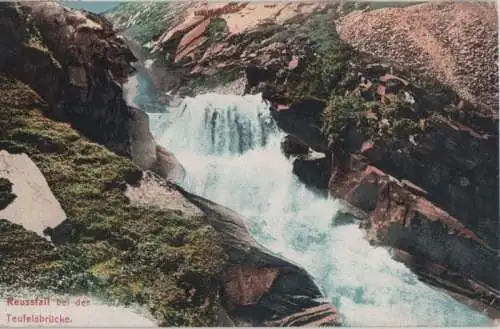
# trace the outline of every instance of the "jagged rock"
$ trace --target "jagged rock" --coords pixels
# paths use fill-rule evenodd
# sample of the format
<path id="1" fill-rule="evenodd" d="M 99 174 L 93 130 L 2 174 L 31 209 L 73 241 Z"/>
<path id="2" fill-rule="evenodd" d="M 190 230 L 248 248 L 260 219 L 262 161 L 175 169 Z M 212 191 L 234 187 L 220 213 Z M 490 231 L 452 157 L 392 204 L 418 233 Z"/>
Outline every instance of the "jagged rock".
<path id="1" fill-rule="evenodd" d="M 186 173 L 184 168 L 182 165 L 172 153 L 167 151 L 163 146 L 157 146 L 157 157 L 156 162 L 152 168 L 152 170 L 169 181 L 178 183 L 182 182 L 184 178 Z"/>
<path id="2" fill-rule="evenodd" d="M 283 26 L 292 26 L 312 15 L 320 13 L 328 5 L 319 3 L 282 4 L 272 7 L 263 4 L 243 3 L 239 4 L 225 3 L 206 3 L 192 2 L 189 6 L 173 5 L 170 11 L 175 13 L 175 17 L 165 23 L 165 31 L 152 41 L 150 55 L 161 60 L 148 69 L 148 73 L 154 78 L 155 85 L 162 91 L 172 91 L 182 95 L 193 95 L 200 91 L 207 91 L 217 87 L 221 81 L 238 81 L 245 78 L 246 67 L 258 66 L 269 70 L 276 74 L 282 67 L 285 71 L 294 70 L 300 67 L 302 48 L 296 39 L 305 38 L 289 30 L 278 35 Z M 225 23 L 225 31 L 215 43 L 212 38 L 208 38 L 207 24 L 216 19 Z M 111 12 L 106 15 L 121 27 L 123 20 L 122 13 Z M 295 51 L 289 53 L 290 43 L 296 44 Z M 284 42 L 272 42 L 273 38 L 282 38 Z M 250 90 L 247 84 L 246 90 Z"/>
<path id="3" fill-rule="evenodd" d="M 476 234 L 460 221 L 430 202 L 420 195 L 410 192 L 415 190 L 374 167 L 358 164 L 359 168 L 366 168 L 362 171 L 353 171 L 346 175 L 333 176 L 331 182 L 334 195 L 340 197 L 369 214 L 367 225 L 363 225 L 367 230 L 367 237 L 372 243 L 395 248 L 396 259 L 405 263 L 429 283 L 450 291 L 451 295 L 462 301 L 472 299 L 477 310 L 483 310 L 491 317 L 497 317 L 500 311 L 498 278 L 500 259 L 494 246 Z M 435 267 L 440 268 L 440 272 L 435 272 Z M 408 255 L 402 258 L 402 254 Z"/>
<path id="4" fill-rule="evenodd" d="M 299 139 L 296 137 L 292 135 L 286 135 L 283 139 L 281 143 L 281 149 L 284 155 L 288 157 L 292 156 L 293 155 L 303 155 L 309 153 L 309 149 L 308 145 L 304 143 Z"/>
<path id="5" fill-rule="evenodd" d="M 130 152 L 131 157 L 137 165 L 144 169 L 149 169 L 155 166 L 156 162 L 159 161 L 156 143 L 150 130 L 149 123 L 149 117 L 142 110 L 129 106 L 130 116 L 130 133 L 129 131 L 131 145 Z"/>
<path id="6" fill-rule="evenodd" d="M 280 109 L 276 107 L 271 107 L 271 113 L 279 128 L 290 134 L 295 136 L 305 143 L 315 151 L 323 153 L 328 153 L 328 141 L 321 131 L 318 122 L 318 113 L 320 113 L 324 106 L 324 102 L 318 102 L 313 100 L 309 101 L 306 100 L 285 109 Z"/>
<path id="7" fill-rule="evenodd" d="M 238 306 L 253 306 L 257 305 L 263 295 L 269 292 L 271 287 L 279 272 L 279 270 L 275 268 L 259 268 L 248 266 L 234 265 L 227 269 L 223 281 L 225 288 L 225 292 L 229 308 L 233 310 Z"/>

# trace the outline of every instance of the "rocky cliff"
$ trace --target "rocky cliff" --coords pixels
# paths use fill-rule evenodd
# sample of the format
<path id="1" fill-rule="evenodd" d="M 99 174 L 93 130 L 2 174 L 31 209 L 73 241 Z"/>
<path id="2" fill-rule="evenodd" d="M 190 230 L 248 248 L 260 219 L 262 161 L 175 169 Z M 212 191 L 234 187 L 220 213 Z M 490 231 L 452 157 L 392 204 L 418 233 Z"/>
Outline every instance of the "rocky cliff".
<path id="1" fill-rule="evenodd" d="M 339 316 L 333 305 L 322 299 L 323 294 L 308 273 L 298 266 L 267 251 L 250 237 L 243 218 L 230 210 L 187 192 L 165 180 L 173 172 L 182 176 L 182 169 L 175 165 L 168 151 L 156 146 L 149 131 L 146 114 L 124 102 L 123 86 L 132 72 L 133 55 L 104 18 L 88 12 L 69 10 L 53 2 L 0 4 L 0 206 L 0 283 L 11 288 L 33 288 L 73 294 L 92 294 L 108 301 L 118 301 L 125 305 L 133 303 L 144 305 L 161 326 L 304 325 L 339 325 Z"/>
<path id="2" fill-rule="evenodd" d="M 480 309 L 496 319 L 500 316 L 498 221 L 498 54 L 496 6 L 489 3 L 459 3 L 421 4 L 406 7 L 356 11 L 359 4 L 290 3 L 282 4 L 197 4 L 188 8 L 175 7 L 176 13 L 147 45 L 152 68 L 161 67 L 164 73 L 156 75 L 157 87 L 165 91 L 190 94 L 205 90 L 236 93 L 261 93 L 272 105 L 272 113 L 280 128 L 292 135 L 283 142 L 283 149 L 294 156 L 294 172 L 306 183 L 318 190 L 327 190 L 333 195 L 346 201 L 351 212 L 360 218 L 371 242 L 392 248 L 394 256 L 412 269 L 423 280 Z M 319 152 L 321 156 L 309 154 L 308 149 Z"/>

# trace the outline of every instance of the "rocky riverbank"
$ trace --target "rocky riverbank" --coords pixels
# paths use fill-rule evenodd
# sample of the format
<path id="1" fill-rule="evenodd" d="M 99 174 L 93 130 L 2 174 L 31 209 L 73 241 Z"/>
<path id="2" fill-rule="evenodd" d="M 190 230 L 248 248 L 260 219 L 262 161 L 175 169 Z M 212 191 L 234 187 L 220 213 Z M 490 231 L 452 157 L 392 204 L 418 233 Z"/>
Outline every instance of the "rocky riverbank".
<path id="1" fill-rule="evenodd" d="M 292 135 L 284 144 L 283 149 L 298 156 L 294 164 L 294 172 L 306 183 L 319 190 L 326 190 L 348 203 L 350 211 L 360 218 L 370 242 L 393 248 L 395 258 L 405 263 L 427 283 L 443 289 L 458 299 L 472 304 L 497 319 L 500 311 L 498 237 L 498 49 L 495 5 L 488 3 L 461 3 L 419 4 L 401 8 L 374 9 L 354 3 L 346 5 L 311 3 L 259 4 L 248 3 L 237 6 L 197 3 L 189 7 L 173 4 L 167 9 L 174 14 L 164 20 L 151 39 L 142 41 L 149 53 L 150 71 L 159 90 L 188 96 L 215 88 L 233 93 L 261 93 L 273 105 L 272 113 L 280 128 Z M 119 7 L 106 15 L 124 29 L 144 28 L 146 21 L 134 20 Z M 308 156 L 303 148 L 318 152 L 324 156 Z M 410 18 L 419 22 L 409 25 Z"/>
<path id="2" fill-rule="evenodd" d="M 321 291 L 308 273 L 298 266 L 269 252 L 252 239 L 247 231 L 244 218 L 230 210 L 185 191 L 164 179 L 182 176 L 182 169 L 169 152 L 153 143 L 145 113 L 125 102 L 123 87 L 135 70 L 131 64 L 136 58 L 107 20 L 90 12 L 69 10 L 54 2 L 0 3 L 0 176 L 0 253 L 0 284 L 11 288 L 41 289 L 61 293 L 94 295 L 107 301 L 118 301 L 121 305 L 138 304 L 145 306 L 160 326 L 188 326 L 339 325 L 339 315 L 333 305 L 323 300 Z M 45 216 L 39 216 L 32 210 L 44 205 Z"/>

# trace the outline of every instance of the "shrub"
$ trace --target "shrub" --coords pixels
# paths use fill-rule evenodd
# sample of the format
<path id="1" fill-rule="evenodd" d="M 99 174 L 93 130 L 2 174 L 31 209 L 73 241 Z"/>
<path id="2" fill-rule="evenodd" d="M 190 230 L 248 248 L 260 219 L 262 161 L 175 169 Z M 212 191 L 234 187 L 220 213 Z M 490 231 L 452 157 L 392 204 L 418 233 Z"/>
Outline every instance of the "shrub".
<path id="1" fill-rule="evenodd" d="M 211 21 L 207 28 L 207 36 L 210 44 L 221 40 L 223 37 L 228 31 L 227 23 L 224 19 L 219 17 L 214 17 Z"/>
<path id="2" fill-rule="evenodd" d="M 333 140 L 344 138 L 344 134 L 349 127 L 359 127 L 367 109 L 367 103 L 363 98 L 356 96 L 333 96 L 329 101 L 323 113 L 322 118 L 323 125 L 322 129 L 324 134 L 328 136 Z"/>

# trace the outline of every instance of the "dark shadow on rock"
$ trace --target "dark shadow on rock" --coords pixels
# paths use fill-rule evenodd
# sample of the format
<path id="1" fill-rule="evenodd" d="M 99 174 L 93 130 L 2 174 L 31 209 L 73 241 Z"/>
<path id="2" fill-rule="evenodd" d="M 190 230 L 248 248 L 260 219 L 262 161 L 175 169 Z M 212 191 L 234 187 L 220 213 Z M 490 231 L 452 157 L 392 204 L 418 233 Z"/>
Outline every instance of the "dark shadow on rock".
<path id="1" fill-rule="evenodd" d="M 328 153 L 328 141 L 321 131 L 317 121 L 317 112 L 318 108 L 311 108 L 311 112 L 308 112 L 306 108 L 302 107 L 296 107 L 284 110 L 278 110 L 272 106 L 270 111 L 272 116 L 280 129 L 290 134 L 295 136 L 308 145 L 315 151 L 323 153 Z"/>
<path id="2" fill-rule="evenodd" d="M 0 177 L 0 210 L 2 210 L 6 208 L 17 196 L 16 195 L 12 193 L 12 185 L 13 185 L 8 179 Z"/>
<path id="3" fill-rule="evenodd" d="M 70 219 L 66 219 L 54 228 L 48 227 L 43 231 L 44 235 L 48 236 L 54 244 L 59 245 L 69 243 L 74 240 L 75 234 L 75 229 L 74 225 Z"/>
<path id="4" fill-rule="evenodd" d="M 315 320 L 330 325 L 338 325 L 339 321 L 335 308 L 329 303 L 322 300 L 324 296 L 318 285 L 307 271 L 292 262 L 277 255 L 260 244 L 250 235 L 246 225 L 246 220 L 243 216 L 232 210 L 199 196 L 190 193 L 177 186 L 180 193 L 205 213 L 209 222 L 219 234 L 223 246 L 229 257 L 229 268 L 241 265 L 251 269 L 258 275 L 259 270 L 265 269 L 278 272 L 269 289 L 255 302 L 242 305 L 235 305 L 229 301 L 232 292 L 226 289 L 222 291 L 223 299 L 226 299 L 226 307 L 230 316 L 237 323 L 243 323 L 247 325 L 262 326 L 274 321 L 278 321 L 275 325 L 285 325 L 291 321 L 288 317 L 295 316 L 306 324 L 314 322 L 307 316 L 311 315 L 307 310 L 314 313 L 314 308 L 320 305 L 327 311 L 319 315 Z M 242 281 L 238 286 L 245 285 Z"/>
<path id="5" fill-rule="evenodd" d="M 293 163 L 293 172 L 298 178 L 302 182 L 309 188 L 322 192 L 327 192 L 329 179 L 332 171 L 331 162 L 328 157 L 321 157 L 317 158 L 306 155 L 296 157 Z"/>
<path id="6" fill-rule="evenodd" d="M 281 150 L 284 155 L 288 158 L 291 156 L 298 155 L 304 155 L 309 153 L 309 147 L 303 142 L 300 139 L 293 135 L 286 135 L 281 142 Z"/>

